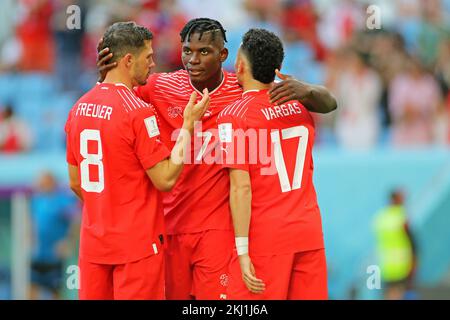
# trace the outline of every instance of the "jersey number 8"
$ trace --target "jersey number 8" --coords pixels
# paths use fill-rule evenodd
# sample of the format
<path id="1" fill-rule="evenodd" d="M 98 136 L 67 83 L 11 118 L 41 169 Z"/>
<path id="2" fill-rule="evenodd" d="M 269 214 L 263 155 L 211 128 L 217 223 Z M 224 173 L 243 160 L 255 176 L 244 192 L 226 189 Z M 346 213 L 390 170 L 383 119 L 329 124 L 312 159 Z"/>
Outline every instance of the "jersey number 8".
<path id="1" fill-rule="evenodd" d="M 87 192 L 94 192 L 99 193 L 104 190 L 104 170 L 102 160 L 103 156 L 102 151 L 102 146 L 100 134 L 99 130 L 86 129 L 81 132 L 80 137 L 80 153 L 84 160 L 80 162 L 81 182 L 81 188 Z M 98 181 L 90 181 L 89 166 L 93 165 L 98 167 Z M 98 152 L 94 154 L 88 152 L 88 141 L 93 141 L 97 142 L 98 146 Z"/>

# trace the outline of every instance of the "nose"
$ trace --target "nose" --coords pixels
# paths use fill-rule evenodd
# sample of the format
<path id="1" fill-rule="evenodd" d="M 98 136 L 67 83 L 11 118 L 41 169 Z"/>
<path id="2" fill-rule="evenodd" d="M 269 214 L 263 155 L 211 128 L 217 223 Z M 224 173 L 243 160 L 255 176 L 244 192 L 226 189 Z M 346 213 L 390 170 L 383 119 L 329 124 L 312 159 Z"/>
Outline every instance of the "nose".
<path id="1" fill-rule="evenodd" d="M 193 53 L 190 58 L 189 61 L 190 64 L 199 64 L 200 62 L 199 56 L 198 53 Z"/>
<path id="2" fill-rule="evenodd" d="M 156 65 L 155 60 L 154 59 L 150 59 L 148 68 L 151 69 L 155 67 Z"/>

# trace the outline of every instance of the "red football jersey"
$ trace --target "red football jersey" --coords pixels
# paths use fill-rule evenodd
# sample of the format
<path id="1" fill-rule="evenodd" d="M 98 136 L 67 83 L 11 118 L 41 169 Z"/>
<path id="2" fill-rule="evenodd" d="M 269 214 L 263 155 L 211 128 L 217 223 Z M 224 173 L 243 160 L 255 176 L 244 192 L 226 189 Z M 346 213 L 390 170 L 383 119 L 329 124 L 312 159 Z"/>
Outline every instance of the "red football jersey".
<path id="1" fill-rule="evenodd" d="M 323 248 L 323 239 L 320 213 L 313 184 L 313 165 L 312 152 L 315 131 L 313 119 L 305 107 L 295 100 L 279 106 L 270 104 L 268 90 L 252 90 L 244 93 L 242 99 L 224 109 L 218 117 L 220 139 L 222 143 L 223 167 L 235 168 L 249 171 L 252 189 L 252 203 L 249 239 L 249 254 L 258 256 L 291 253 Z"/>
<path id="2" fill-rule="evenodd" d="M 78 100 L 70 112 L 66 125 L 67 141 L 67 160 L 69 164 L 79 167 L 79 174 L 84 199 L 80 243 L 80 256 L 88 262 L 107 264 L 119 264 L 135 261 L 158 252 L 161 245 L 160 237 L 164 232 L 164 220 L 159 191 L 155 189 L 145 171 L 170 155 L 165 145 L 160 142 L 158 124 L 153 108 L 138 98 L 133 91 L 121 84 L 98 84 Z"/>
<path id="3" fill-rule="evenodd" d="M 210 106 L 203 117 L 200 128 L 196 128 L 188 158 L 178 181 L 172 191 L 163 194 L 166 229 L 168 234 L 193 233 L 212 229 L 223 230 L 230 230 L 232 226 L 229 210 L 229 178 L 227 172 L 216 162 L 216 158 L 220 157 L 219 146 L 219 140 L 217 134 L 217 116 L 224 107 L 241 98 L 242 91 L 234 74 L 223 71 L 223 80 L 220 86 L 210 93 Z M 189 100 L 191 94 L 195 89 L 191 83 L 188 73 L 183 69 L 172 73 L 153 74 L 149 77 L 147 85 L 137 88 L 138 95 L 155 107 L 160 120 L 161 140 L 168 146 L 172 147 L 176 139 L 178 130 L 182 127 L 184 109 Z M 203 96 L 199 91 L 198 100 Z"/>

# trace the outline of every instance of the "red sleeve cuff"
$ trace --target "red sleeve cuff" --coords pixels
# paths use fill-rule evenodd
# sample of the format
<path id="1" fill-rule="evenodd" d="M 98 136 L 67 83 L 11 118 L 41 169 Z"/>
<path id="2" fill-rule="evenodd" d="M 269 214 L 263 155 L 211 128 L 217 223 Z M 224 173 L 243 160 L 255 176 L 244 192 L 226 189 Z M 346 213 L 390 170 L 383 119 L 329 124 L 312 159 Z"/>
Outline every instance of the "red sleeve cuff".
<path id="1" fill-rule="evenodd" d="M 161 161 L 169 157 L 170 153 L 168 149 L 164 146 L 160 148 L 155 152 L 140 161 L 144 169 L 146 170 L 151 168 Z"/>

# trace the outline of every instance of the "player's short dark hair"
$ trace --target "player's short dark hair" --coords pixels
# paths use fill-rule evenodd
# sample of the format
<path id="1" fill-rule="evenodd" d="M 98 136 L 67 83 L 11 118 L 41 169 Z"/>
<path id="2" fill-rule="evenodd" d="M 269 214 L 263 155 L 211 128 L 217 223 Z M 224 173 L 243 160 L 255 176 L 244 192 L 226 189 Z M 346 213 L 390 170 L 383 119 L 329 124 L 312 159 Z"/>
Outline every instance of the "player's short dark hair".
<path id="1" fill-rule="evenodd" d="M 205 32 L 211 32 L 212 36 L 212 40 L 215 40 L 216 34 L 220 34 L 224 42 L 227 42 L 226 35 L 226 31 L 223 27 L 219 21 L 213 19 L 207 18 L 197 18 L 189 21 L 180 32 L 181 42 L 188 41 L 190 41 L 192 33 L 199 33 L 199 37 L 200 41 Z"/>
<path id="2" fill-rule="evenodd" d="M 153 35 L 151 31 L 144 27 L 136 24 L 135 22 L 130 21 L 128 22 L 117 22 L 108 27 L 103 36 L 103 41 L 100 50 L 108 47 L 113 54 L 111 61 L 112 62 L 116 61 L 124 56 L 128 53 L 137 53 L 145 45 L 144 41 L 153 40 Z"/>
<path id="3" fill-rule="evenodd" d="M 271 83 L 275 78 L 275 69 L 280 69 L 284 58 L 284 49 L 281 40 L 272 32 L 262 29 L 251 29 L 244 34 L 242 41 L 241 49 L 250 62 L 253 78 L 265 84 Z"/>

